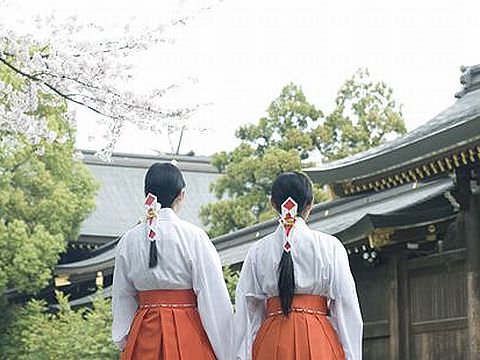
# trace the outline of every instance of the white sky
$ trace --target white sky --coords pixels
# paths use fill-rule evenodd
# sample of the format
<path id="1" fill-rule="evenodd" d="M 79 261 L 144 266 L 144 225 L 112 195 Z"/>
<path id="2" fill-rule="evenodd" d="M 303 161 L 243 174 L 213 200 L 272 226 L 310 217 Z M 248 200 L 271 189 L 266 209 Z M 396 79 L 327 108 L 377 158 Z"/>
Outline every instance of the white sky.
<path id="1" fill-rule="evenodd" d="M 454 93 L 459 90 L 459 66 L 480 63 L 480 20 L 480 2 L 475 0 L 444 1 L 406 0 L 387 1 L 375 0 L 298 0 L 294 1 L 238 0 L 226 0 L 214 4 L 212 9 L 203 13 L 186 25 L 169 34 L 176 39 L 174 44 L 151 50 L 137 59 L 138 75 L 133 86 L 140 89 L 160 86 L 179 81 L 187 84 L 172 96 L 171 104 L 207 104 L 190 120 L 194 127 L 207 127 L 208 131 L 189 130 L 185 134 L 181 152 L 193 151 L 207 155 L 220 150 L 230 150 L 237 144 L 233 133 L 239 125 L 258 120 L 286 83 L 292 81 L 302 86 L 308 100 L 324 111 L 331 111 L 337 89 L 358 67 L 367 67 L 375 78 L 384 80 L 394 88 L 395 99 L 404 104 L 404 115 L 408 128 L 412 129 L 427 121 L 454 101 Z M 47 0 L 39 1 L 15 0 L 18 11 L 47 14 L 53 11 L 60 15 L 74 14 L 100 22 L 123 24 L 127 22 L 155 25 L 172 17 L 178 10 L 174 0 L 85 0 L 81 1 Z M 164 137 L 128 128 L 119 141 L 115 151 L 144 153 L 156 149 L 168 152 L 172 149 Z M 98 148 L 102 141 L 98 126 L 87 116 L 89 120 L 79 119 L 77 143 L 80 148 Z M 190 0 L 182 3 L 181 10 L 204 3 Z M 187 81 L 190 76 L 197 80 L 194 84 Z"/>

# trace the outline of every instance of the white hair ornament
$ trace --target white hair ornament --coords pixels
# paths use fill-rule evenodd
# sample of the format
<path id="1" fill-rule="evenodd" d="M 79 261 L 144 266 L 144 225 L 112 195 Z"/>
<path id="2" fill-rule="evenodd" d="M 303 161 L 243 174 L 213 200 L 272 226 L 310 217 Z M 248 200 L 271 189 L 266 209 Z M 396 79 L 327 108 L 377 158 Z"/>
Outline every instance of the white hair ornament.
<path id="1" fill-rule="evenodd" d="M 282 226 L 284 230 L 285 238 L 283 249 L 287 253 L 291 251 L 291 231 L 295 224 L 297 219 L 298 205 L 291 197 L 288 197 L 281 206 L 281 216 L 279 221 Z"/>

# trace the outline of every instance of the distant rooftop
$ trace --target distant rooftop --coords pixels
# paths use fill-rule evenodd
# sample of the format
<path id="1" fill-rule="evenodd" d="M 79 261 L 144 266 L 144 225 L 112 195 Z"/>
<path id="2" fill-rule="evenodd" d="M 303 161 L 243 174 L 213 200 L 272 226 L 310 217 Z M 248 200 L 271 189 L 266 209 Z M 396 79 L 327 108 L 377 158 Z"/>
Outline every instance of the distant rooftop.
<path id="1" fill-rule="evenodd" d="M 101 186 L 96 198 L 96 209 L 82 224 L 80 236 L 84 241 L 87 237 L 93 242 L 101 243 L 106 241 L 106 238 L 115 238 L 131 227 L 140 219 L 143 209 L 143 185 L 145 173 L 149 166 L 155 162 L 169 162 L 175 158 L 185 178 L 187 195 L 185 204 L 179 214 L 180 217 L 195 224 L 200 225 L 199 212 L 202 205 L 217 200 L 209 191 L 209 185 L 221 175 L 216 168 L 212 166 L 209 157 L 160 155 L 158 156 L 118 153 L 113 154 L 111 162 L 107 163 L 95 156 L 93 151 L 83 151 L 84 161 L 89 169 Z"/>
<path id="2" fill-rule="evenodd" d="M 173 160 L 177 160 L 179 168 L 183 171 L 196 172 L 218 173 L 218 171 L 211 163 L 211 158 L 206 156 L 192 156 L 182 155 L 160 154 L 156 155 L 144 154 L 124 153 L 118 152 L 112 155 L 110 164 L 95 156 L 95 151 L 91 150 L 81 150 L 86 164 L 98 164 L 108 166 L 116 166 L 133 167 L 148 168 L 153 162 L 169 162 Z"/>
<path id="3" fill-rule="evenodd" d="M 462 91 L 456 94 L 458 101 L 429 121 L 416 129 L 394 140 L 364 152 L 343 159 L 306 170 L 315 182 L 329 184 L 336 194 L 342 196 L 368 191 L 377 191 L 411 182 L 415 182 L 424 178 L 431 178 L 443 173 L 447 173 L 461 166 L 479 163 L 480 155 L 480 65 L 465 68 L 461 81 L 463 85 Z"/>
<path id="4" fill-rule="evenodd" d="M 324 232 L 338 237 L 349 250 L 363 245 L 368 246 L 368 235 L 376 228 L 395 227 L 402 226 L 415 227 L 417 223 L 423 225 L 454 217 L 457 211 L 445 195 L 453 189 L 453 182 L 451 178 L 447 177 L 432 182 L 408 184 L 382 192 L 367 194 L 362 194 L 348 198 L 340 198 L 314 206 L 308 222 L 312 229 Z M 236 264 L 242 262 L 249 248 L 259 239 L 275 230 L 278 225 L 278 219 L 273 219 L 212 239 L 224 265 Z M 55 275 L 79 276 L 79 274 L 92 273 L 113 268 L 116 242 L 113 241 L 78 261 L 57 265 L 55 269 Z"/>

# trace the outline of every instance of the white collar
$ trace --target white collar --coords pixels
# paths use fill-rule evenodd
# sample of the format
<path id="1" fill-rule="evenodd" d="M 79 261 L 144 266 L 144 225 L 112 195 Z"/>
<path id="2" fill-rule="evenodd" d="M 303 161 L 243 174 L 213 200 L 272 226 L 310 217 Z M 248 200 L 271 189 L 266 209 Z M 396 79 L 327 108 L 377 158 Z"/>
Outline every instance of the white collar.
<path id="1" fill-rule="evenodd" d="M 175 221 L 179 219 L 176 213 L 170 208 L 161 208 L 158 212 L 157 214 L 159 222 L 160 221 Z"/>

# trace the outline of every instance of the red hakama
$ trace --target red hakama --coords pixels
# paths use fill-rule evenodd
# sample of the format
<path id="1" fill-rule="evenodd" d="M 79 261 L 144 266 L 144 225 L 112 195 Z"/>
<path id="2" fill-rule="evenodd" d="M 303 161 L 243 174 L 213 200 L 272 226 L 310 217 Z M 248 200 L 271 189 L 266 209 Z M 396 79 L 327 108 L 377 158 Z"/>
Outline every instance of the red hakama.
<path id="1" fill-rule="evenodd" d="M 189 360 L 193 359 L 204 360 L 214 360 L 215 356 L 196 307 L 196 296 L 193 290 L 150 290 L 138 292 L 138 298 L 139 306 L 128 335 L 126 347 L 121 355 L 121 360 Z"/>
<path id="2" fill-rule="evenodd" d="M 303 294 L 296 294 L 293 299 L 291 312 L 287 317 L 283 315 L 279 297 L 272 297 L 267 300 L 266 317 L 258 332 L 253 345 L 253 360 L 319 360 L 344 360 L 345 356 L 342 346 L 335 331 L 327 317 L 328 310 L 326 297 Z"/>

